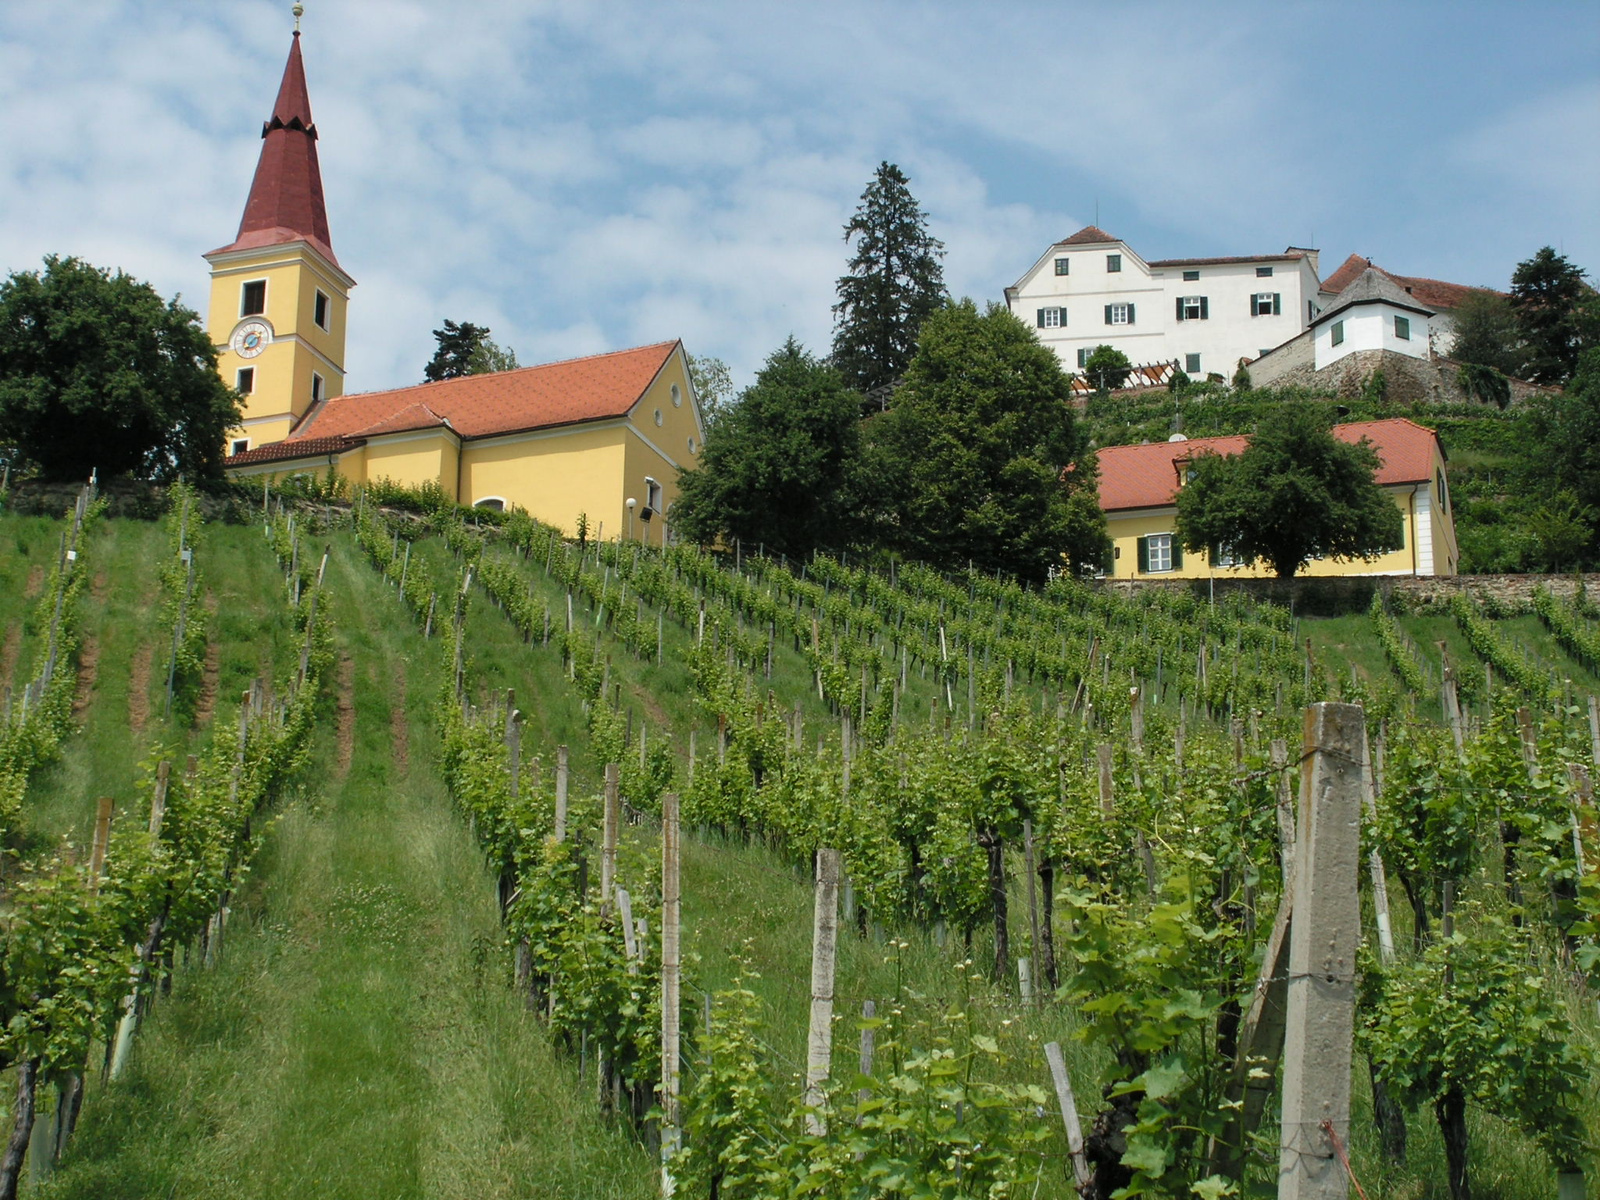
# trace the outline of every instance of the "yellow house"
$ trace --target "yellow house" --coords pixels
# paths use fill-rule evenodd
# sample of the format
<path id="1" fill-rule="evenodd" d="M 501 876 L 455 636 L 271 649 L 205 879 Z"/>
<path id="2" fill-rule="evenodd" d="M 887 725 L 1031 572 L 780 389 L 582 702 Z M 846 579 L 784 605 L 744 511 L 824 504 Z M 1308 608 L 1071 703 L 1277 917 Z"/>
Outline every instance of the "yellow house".
<path id="1" fill-rule="evenodd" d="M 314 407 L 285 440 L 230 455 L 227 466 L 231 477 L 324 475 L 330 468 L 356 484 L 385 479 L 413 486 L 434 481 L 460 503 L 503 510 L 516 506 L 573 534 L 581 513 L 593 537 L 664 538 L 665 515 L 677 494 L 677 471 L 697 458 L 704 432 L 681 343 L 676 341 L 556 363 L 329 399 Z"/>
<path id="2" fill-rule="evenodd" d="M 1250 569 L 1227 561 L 1226 555 L 1185 553 L 1175 536 L 1176 497 L 1193 459 L 1207 453 L 1230 455 L 1243 451 L 1249 439 L 1243 436 L 1185 439 L 1180 435 L 1169 442 L 1106 448 L 1098 451 L 1101 507 L 1106 514 L 1114 551 L 1109 578 L 1126 579 L 1262 577 L 1271 573 L 1262 563 Z M 1375 480 L 1393 499 L 1403 516 L 1403 546 L 1369 561 L 1313 560 L 1301 570 L 1305 576 L 1392 575 L 1455 575 L 1459 558 L 1445 470 L 1446 456 L 1435 432 L 1403 418 L 1335 425 L 1333 435 L 1351 444 L 1367 438 L 1381 459 Z"/>
<path id="3" fill-rule="evenodd" d="M 348 297 L 354 282 L 340 267 L 332 249 L 300 43 L 296 30 L 236 240 L 206 255 L 213 277 L 208 327 L 219 350 L 219 370 L 243 396 L 243 423 L 229 437 L 227 471 L 232 478 L 337 473 L 356 484 L 385 479 L 412 486 L 433 482 L 460 503 L 503 509 L 515 506 L 572 534 L 583 515 L 593 536 L 663 537 L 679 469 L 695 463 L 705 433 L 681 343 L 674 341 L 546 365 L 365 394 L 344 395 L 344 353 Z"/>

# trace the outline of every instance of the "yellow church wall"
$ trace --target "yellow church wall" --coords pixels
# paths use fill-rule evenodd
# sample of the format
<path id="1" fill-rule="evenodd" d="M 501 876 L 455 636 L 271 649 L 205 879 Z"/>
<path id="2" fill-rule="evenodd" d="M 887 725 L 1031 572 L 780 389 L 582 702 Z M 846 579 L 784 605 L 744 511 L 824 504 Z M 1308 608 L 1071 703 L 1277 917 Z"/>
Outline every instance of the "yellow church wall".
<path id="1" fill-rule="evenodd" d="M 455 434 L 443 430 L 419 436 L 409 434 L 397 435 L 392 439 L 373 439 L 366 444 L 363 474 L 366 482 L 387 479 L 404 486 L 415 487 L 431 481 L 440 484 L 446 495 L 455 496 L 460 462 L 460 452 Z"/>
<path id="2" fill-rule="evenodd" d="M 1176 508 L 1166 508 L 1107 514 L 1108 533 L 1115 549 L 1110 577 L 1123 579 L 1142 578 L 1152 579 L 1257 578 L 1271 576 L 1271 568 L 1259 563 L 1254 567 L 1212 567 L 1205 552 L 1183 551 L 1181 567 L 1170 571 L 1140 573 L 1138 569 L 1138 538 L 1176 532 Z M 1415 555 L 1418 542 L 1418 529 L 1412 485 L 1386 489 L 1400 510 L 1404 521 L 1404 543 L 1401 549 L 1383 554 L 1374 560 L 1313 560 L 1300 571 L 1301 576 L 1334 576 L 1396 574 L 1413 574 L 1417 569 Z M 1448 525 L 1448 517 L 1436 519 L 1434 574 L 1454 574 L 1441 551 L 1440 537 L 1447 537 L 1451 564 L 1455 561 L 1453 529 L 1439 533 L 1439 519 Z"/>
<path id="3" fill-rule="evenodd" d="M 605 537 L 615 537 L 625 526 L 625 510 L 622 503 L 626 431 L 619 421 L 592 426 L 467 442 L 463 450 L 458 495 L 461 503 L 470 505 L 489 498 L 501 499 L 507 507 L 519 506 L 537 519 L 575 536 L 579 513 L 587 516 L 590 536 L 598 536 L 603 522 Z"/>

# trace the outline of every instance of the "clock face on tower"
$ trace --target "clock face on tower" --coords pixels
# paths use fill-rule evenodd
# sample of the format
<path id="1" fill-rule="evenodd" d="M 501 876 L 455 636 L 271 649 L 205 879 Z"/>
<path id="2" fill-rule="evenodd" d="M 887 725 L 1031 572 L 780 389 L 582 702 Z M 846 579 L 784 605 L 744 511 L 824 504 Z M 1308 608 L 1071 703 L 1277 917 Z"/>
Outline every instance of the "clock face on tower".
<path id="1" fill-rule="evenodd" d="M 249 359 L 258 356 L 272 339 L 272 329 L 263 321 L 257 319 L 246 321 L 237 326 L 230 340 L 230 348 L 241 357 Z"/>

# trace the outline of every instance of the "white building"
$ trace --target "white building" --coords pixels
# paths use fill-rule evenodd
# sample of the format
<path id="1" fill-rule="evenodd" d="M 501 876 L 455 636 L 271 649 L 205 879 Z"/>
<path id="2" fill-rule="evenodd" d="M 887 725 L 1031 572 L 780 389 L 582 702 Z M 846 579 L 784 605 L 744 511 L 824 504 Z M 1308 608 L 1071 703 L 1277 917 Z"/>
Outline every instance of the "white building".
<path id="1" fill-rule="evenodd" d="M 1384 351 L 1422 360 L 1430 359 L 1431 321 L 1435 314 L 1377 268 L 1368 268 L 1333 298 L 1330 306 L 1310 323 L 1315 370 L 1321 371 L 1351 354 L 1366 351 Z"/>
<path id="2" fill-rule="evenodd" d="M 1122 241 L 1091 225 L 1052 246 L 1005 294 L 1009 310 L 1035 327 L 1039 340 L 1057 353 L 1066 371 L 1077 372 L 1096 347 L 1105 343 L 1123 352 L 1135 366 L 1174 362 L 1192 377 L 1231 376 L 1241 359 L 1254 359 L 1305 330 L 1319 312 L 1318 251 L 1293 247 L 1278 255 L 1145 261 Z"/>

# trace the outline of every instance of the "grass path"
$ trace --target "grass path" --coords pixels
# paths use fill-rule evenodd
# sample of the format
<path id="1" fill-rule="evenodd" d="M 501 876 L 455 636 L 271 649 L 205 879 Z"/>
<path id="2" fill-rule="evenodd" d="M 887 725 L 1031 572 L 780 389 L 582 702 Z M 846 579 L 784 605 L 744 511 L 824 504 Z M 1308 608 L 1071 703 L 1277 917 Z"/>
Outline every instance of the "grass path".
<path id="1" fill-rule="evenodd" d="M 211 972 L 181 972 L 173 998 L 159 1006 L 139 1045 L 129 1077 L 108 1094 L 91 1095 L 71 1160 L 47 1191 L 50 1196 L 317 1197 L 644 1197 L 653 1193 L 650 1159 L 620 1131 L 602 1123 L 539 1027 L 502 983 L 503 954 L 490 880 L 434 769 L 430 721 L 438 650 L 415 635 L 393 598 L 342 538 L 330 569 L 340 647 L 349 657 L 348 771 L 339 771 L 338 705 L 331 705 L 308 791 L 284 807 L 254 880 L 237 901 L 221 963 Z M 407 763 L 397 763 L 395 728 L 406 728 Z"/>

